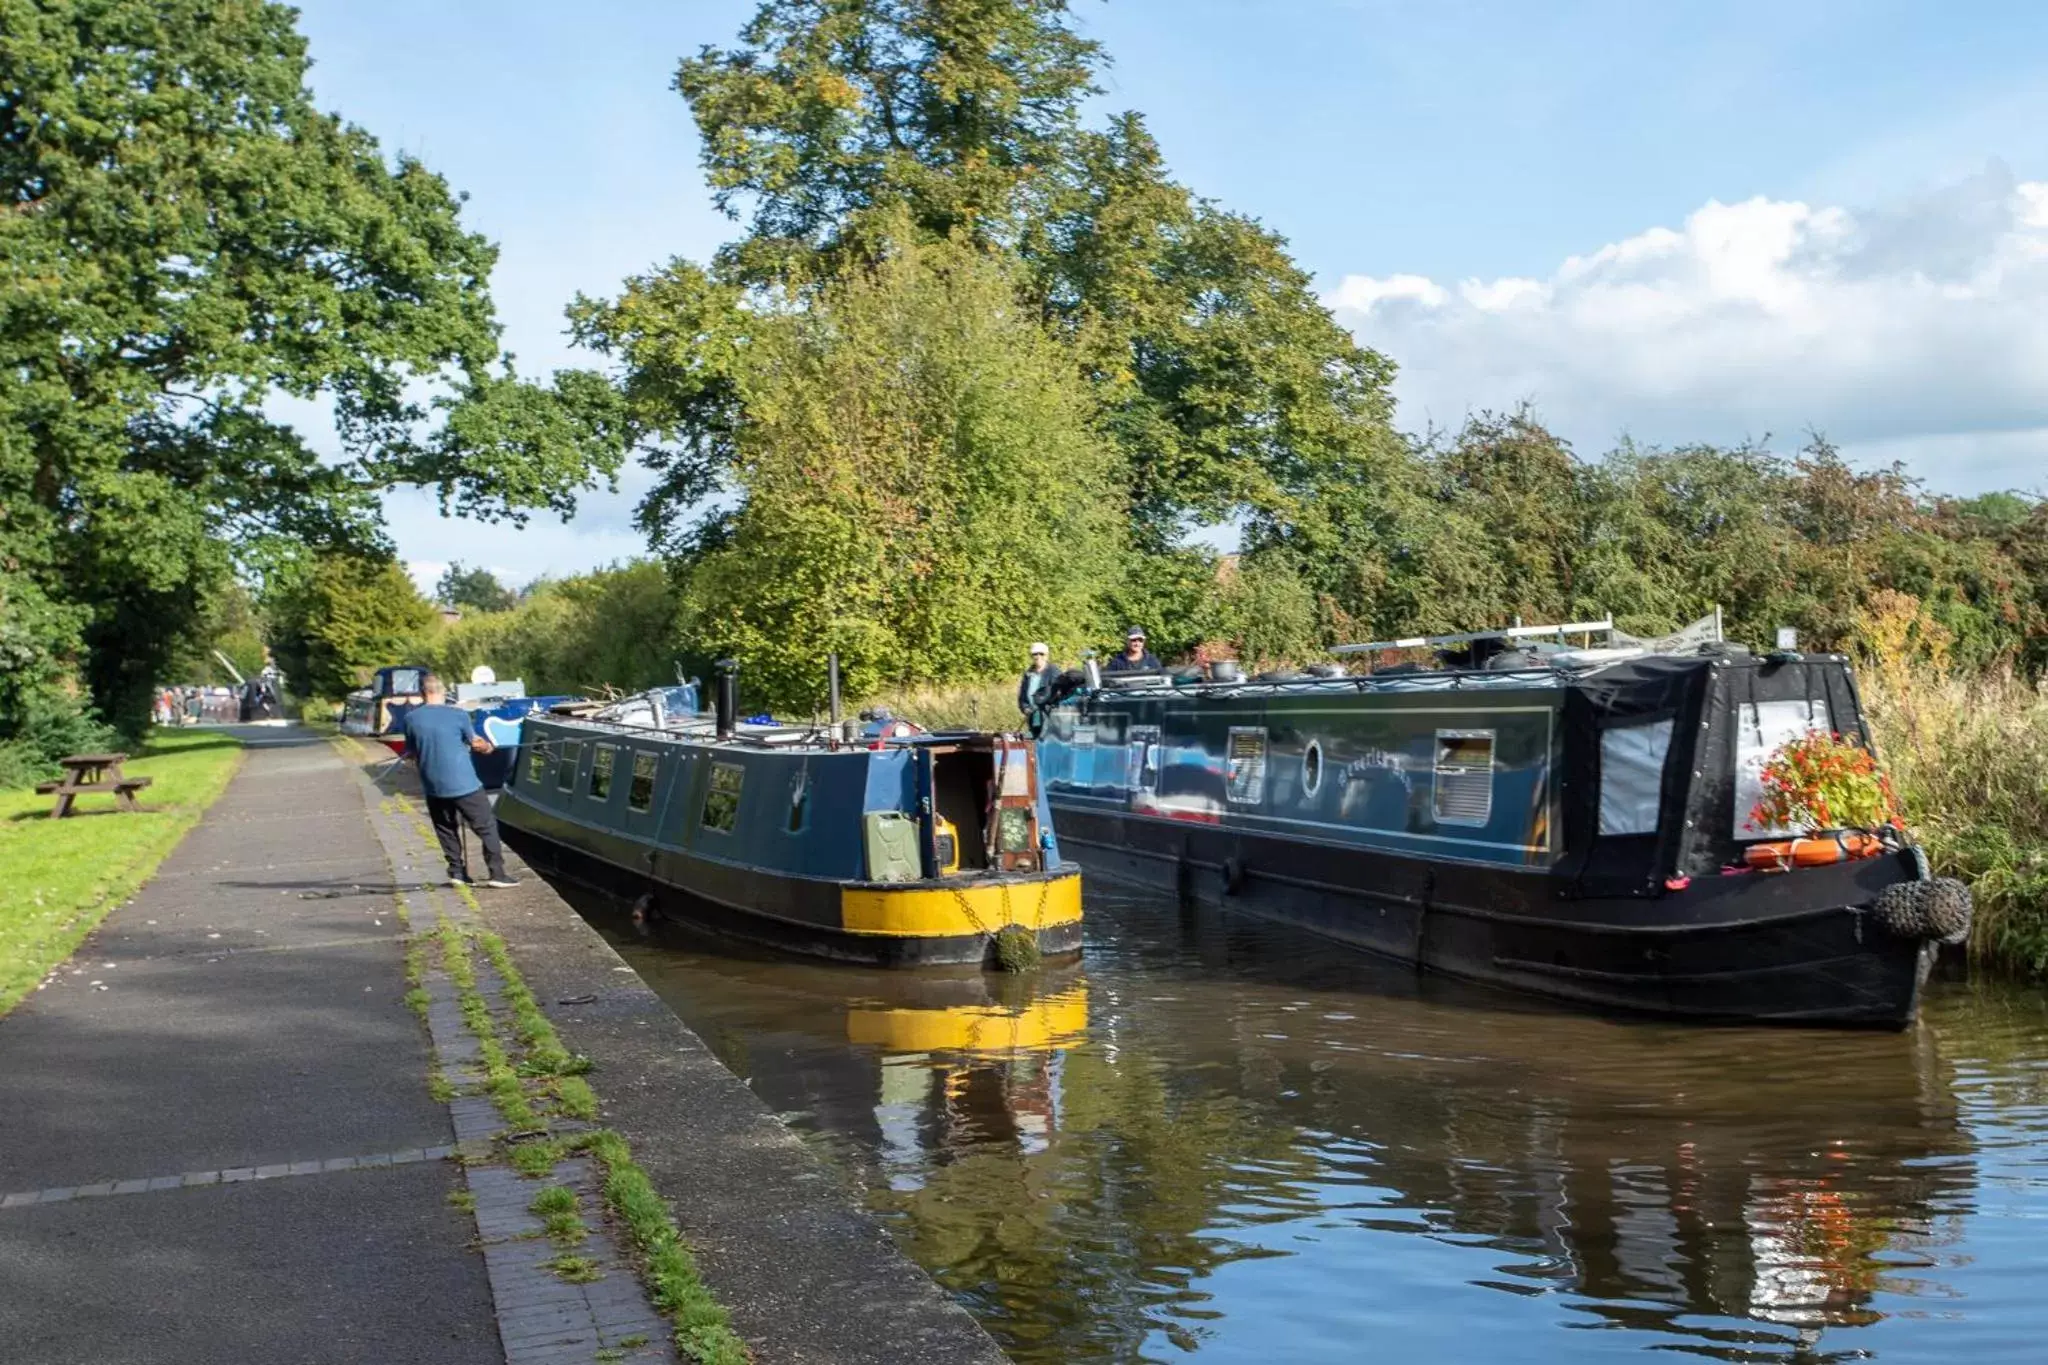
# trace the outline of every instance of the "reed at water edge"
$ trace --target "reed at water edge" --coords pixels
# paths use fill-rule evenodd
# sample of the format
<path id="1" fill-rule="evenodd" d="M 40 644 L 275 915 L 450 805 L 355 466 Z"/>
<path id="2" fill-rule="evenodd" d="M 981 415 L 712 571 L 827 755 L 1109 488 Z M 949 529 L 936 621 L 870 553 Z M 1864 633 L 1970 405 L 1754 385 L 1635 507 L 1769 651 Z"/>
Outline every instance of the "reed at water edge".
<path id="1" fill-rule="evenodd" d="M 2005 673 L 1957 674 L 1924 664 L 1904 665 L 1881 660 L 1864 669 L 1858 681 L 1880 760 L 1891 774 L 1909 821 L 1925 846 L 1937 874 L 1958 877 L 1971 886 L 1977 908 L 1970 947 L 1973 960 L 2033 976 L 2048 975 L 2048 690 Z"/>

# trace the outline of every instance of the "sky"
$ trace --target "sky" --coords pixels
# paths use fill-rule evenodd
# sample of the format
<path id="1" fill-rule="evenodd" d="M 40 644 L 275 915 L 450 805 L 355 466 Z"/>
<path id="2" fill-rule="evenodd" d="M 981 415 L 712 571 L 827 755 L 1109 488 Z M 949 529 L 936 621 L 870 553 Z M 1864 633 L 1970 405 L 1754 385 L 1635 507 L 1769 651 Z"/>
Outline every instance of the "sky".
<path id="1" fill-rule="evenodd" d="M 1142 110 L 1182 182 L 1284 234 L 1339 320 L 1398 364 L 1398 424 L 1419 433 L 1525 403 L 1589 459 L 1619 444 L 1766 441 L 1788 449 L 1818 430 L 1860 463 L 1899 460 L 1937 492 L 2048 491 L 2048 4 L 1805 0 L 1530 5 L 1514 0 L 1074 0 L 1079 26 L 1112 56 L 1097 111 Z M 561 310 L 578 292 L 601 296 L 676 255 L 702 260 L 739 230 L 709 203 L 688 108 L 669 86 L 683 55 L 732 40 L 754 0 L 608 0 L 571 6 L 527 0 L 304 0 L 317 101 L 433 167 L 468 196 L 463 218 L 501 246 L 492 291 L 522 374 L 596 363 L 568 346 Z M 589 494 L 570 523 L 539 516 L 523 531 L 441 517 L 430 496 L 394 492 L 386 510 L 401 556 L 424 581 L 457 559 L 518 583 L 613 562 L 643 550 L 630 515 L 641 481 L 627 473 L 618 491 Z"/>

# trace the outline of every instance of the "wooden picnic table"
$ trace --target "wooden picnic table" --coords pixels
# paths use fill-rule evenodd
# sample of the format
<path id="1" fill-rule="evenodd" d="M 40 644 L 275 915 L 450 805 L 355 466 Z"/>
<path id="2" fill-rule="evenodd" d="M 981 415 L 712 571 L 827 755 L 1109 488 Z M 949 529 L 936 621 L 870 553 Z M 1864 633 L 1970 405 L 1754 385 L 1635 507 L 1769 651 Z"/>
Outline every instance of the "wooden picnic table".
<path id="1" fill-rule="evenodd" d="M 152 777 L 124 777 L 120 768 L 129 756 L 124 753 L 75 754 L 57 760 L 65 770 L 64 779 L 38 784 L 37 794 L 55 794 L 56 800 L 50 818 L 61 819 L 73 814 L 73 804 L 80 795 L 108 793 L 116 797 L 119 810 L 134 811 L 138 809 L 134 794 L 152 784 Z"/>

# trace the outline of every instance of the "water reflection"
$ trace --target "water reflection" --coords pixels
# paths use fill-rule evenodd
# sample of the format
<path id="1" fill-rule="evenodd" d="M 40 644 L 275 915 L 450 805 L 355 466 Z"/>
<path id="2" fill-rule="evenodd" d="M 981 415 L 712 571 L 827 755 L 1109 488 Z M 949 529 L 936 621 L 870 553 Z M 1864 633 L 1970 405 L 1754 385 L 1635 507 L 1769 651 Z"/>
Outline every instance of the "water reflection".
<path id="1" fill-rule="evenodd" d="M 973 1310 L 1018 1361 L 1447 1359 L 1566 1360 L 1658 1348 L 1729 1360 L 1839 1360 L 2029 1349 L 2048 1316 L 2037 1296 L 2048 1056 L 2037 995 L 1950 987 L 1936 993 L 1926 1025 L 1901 1035 L 1692 1028 L 1594 1019 L 1418 978 L 1290 931 L 1090 890 L 1091 939 L 1081 967 L 1022 980 L 862 973 L 751 958 L 664 931 L 642 938 L 614 910 L 589 910 L 637 968 L 761 1095 L 856 1175 L 907 1251 Z"/>

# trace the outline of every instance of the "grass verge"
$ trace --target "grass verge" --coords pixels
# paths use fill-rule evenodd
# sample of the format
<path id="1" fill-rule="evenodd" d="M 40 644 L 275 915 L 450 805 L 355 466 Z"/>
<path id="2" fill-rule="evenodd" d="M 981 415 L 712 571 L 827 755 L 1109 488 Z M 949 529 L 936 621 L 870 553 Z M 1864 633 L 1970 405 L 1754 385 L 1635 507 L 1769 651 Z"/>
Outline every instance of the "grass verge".
<path id="1" fill-rule="evenodd" d="M 68 957 L 105 914 L 143 883 L 225 788 L 242 752 L 237 740 L 218 731 L 156 730 L 124 774 L 154 777 L 154 784 L 142 794 L 143 811 L 112 814 L 112 796 L 93 796 L 78 803 L 82 813 L 60 822 L 47 819 L 53 798 L 25 790 L 0 791 L 0 983 L 0 1015 L 4 1015 L 55 965 Z"/>

